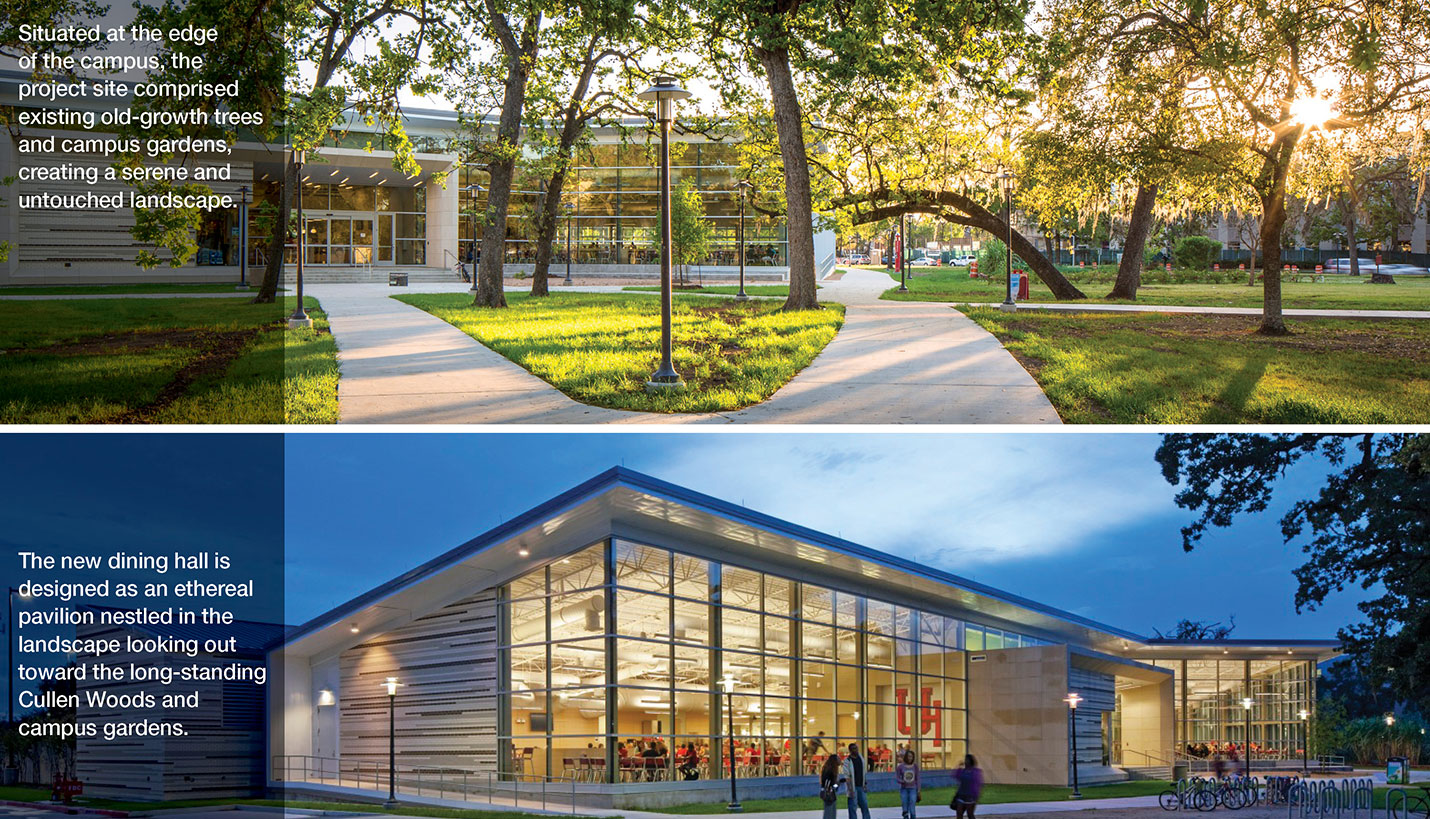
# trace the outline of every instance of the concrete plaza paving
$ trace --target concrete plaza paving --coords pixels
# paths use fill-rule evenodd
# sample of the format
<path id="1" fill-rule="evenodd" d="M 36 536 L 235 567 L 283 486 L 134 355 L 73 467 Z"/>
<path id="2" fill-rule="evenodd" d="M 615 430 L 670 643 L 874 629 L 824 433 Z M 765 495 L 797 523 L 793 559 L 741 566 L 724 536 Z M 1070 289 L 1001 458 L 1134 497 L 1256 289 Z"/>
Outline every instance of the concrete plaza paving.
<path id="1" fill-rule="evenodd" d="M 846 325 L 812 364 L 762 404 L 734 412 L 674 415 L 602 409 L 578 403 L 440 319 L 389 297 L 398 292 L 461 292 L 463 284 L 416 285 L 400 290 L 381 284 L 320 284 L 307 289 L 323 304 L 339 349 L 341 422 L 411 424 L 730 423 L 865 424 L 1059 423 L 1058 416 L 1034 380 L 992 335 L 945 304 L 881 301 L 877 296 L 890 286 L 886 274 L 854 269 L 837 281 L 824 282 L 821 299 L 846 304 Z M 614 287 L 575 287 L 579 291 L 611 291 Z"/>

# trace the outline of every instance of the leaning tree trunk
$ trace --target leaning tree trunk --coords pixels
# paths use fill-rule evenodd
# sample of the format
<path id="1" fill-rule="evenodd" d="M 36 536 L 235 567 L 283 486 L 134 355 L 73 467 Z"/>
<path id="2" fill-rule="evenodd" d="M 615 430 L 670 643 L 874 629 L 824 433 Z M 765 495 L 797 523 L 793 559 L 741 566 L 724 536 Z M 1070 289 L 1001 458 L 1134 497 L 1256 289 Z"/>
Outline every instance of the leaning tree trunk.
<path id="1" fill-rule="evenodd" d="M 282 186 L 279 205 L 269 244 L 269 255 L 259 292 L 255 296 L 251 303 L 275 303 L 276 294 L 284 266 L 284 261 L 291 209 L 290 202 L 294 191 L 298 190 L 298 166 L 290 160 L 285 165 L 284 182 Z M 298 230 L 303 230 L 303 226 L 299 225 Z M 247 253 L 246 246 L 241 252 Z"/>
<path id="2" fill-rule="evenodd" d="M 786 310 L 818 308 L 814 251 L 812 197 L 807 155 L 802 130 L 802 116 L 792 77 L 788 52 L 784 44 L 780 43 L 755 48 L 767 76 L 782 162 L 786 197 L 787 260 L 789 268 L 789 293 L 784 306 Z"/>
<path id="3" fill-rule="evenodd" d="M 1135 300 L 1144 261 L 1146 241 L 1153 219 L 1153 213 L 1159 186 L 1154 183 L 1144 183 L 1139 186 L 1129 221 L 1128 230 L 1114 288 L 1108 295 L 1107 299 L 1120 299 Z"/>
<path id="4" fill-rule="evenodd" d="M 533 21 L 528 20 L 523 35 L 523 47 L 519 49 L 508 48 L 506 52 L 507 72 L 494 156 L 489 165 L 488 203 L 481 243 L 474 306 L 507 307 L 503 287 L 506 228 L 516 161 L 520 152 L 519 137 L 529 70 L 528 51 L 534 51 Z"/>
<path id="5" fill-rule="evenodd" d="M 1263 286 L 1263 320 L 1258 332 L 1267 335 L 1289 335 L 1283 316 L 1280 268 L 1282 231 L 1287 218 L 1285 206 L 1287 183 L 1291 162 L 1303 128 L 1290 128 L 1276 138 L 1264 160 L 1259 180 L 1262 191 L 1262 220 L 1259 241 L 1262 254 Z"/>

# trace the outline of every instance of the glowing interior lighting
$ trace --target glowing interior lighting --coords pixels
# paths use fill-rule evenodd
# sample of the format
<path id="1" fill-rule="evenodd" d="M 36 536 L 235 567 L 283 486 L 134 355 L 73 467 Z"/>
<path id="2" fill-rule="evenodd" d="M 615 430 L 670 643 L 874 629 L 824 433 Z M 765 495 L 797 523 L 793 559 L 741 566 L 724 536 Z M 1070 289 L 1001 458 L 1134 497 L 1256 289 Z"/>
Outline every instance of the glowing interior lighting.
<path id="1" fill-rule="evenodd" d="M 1330 100 L 1318 97 L 1303 97 L 1293 101 L 1290 106 L 1290 113 L 1294 121 L 1302 125 L 1312 128 L 1322 127 L 1325 123 L 1335 117 L 1336 113 Z"/>

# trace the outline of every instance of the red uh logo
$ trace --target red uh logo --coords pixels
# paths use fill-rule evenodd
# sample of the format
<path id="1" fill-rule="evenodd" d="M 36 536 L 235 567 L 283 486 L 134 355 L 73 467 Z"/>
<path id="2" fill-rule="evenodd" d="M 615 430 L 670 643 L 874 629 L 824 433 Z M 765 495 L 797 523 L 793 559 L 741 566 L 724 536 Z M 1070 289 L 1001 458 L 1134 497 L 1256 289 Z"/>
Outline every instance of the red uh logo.
<path id="1" fill-rule="evenodd" d="M 926 736 L 932 728 L 934 735 L 933 747 L 941 747 L 943 743 L 942 724 L 937 709 L 943 703 L 932 699 L 932 688 L 924 687 L 921 691 L 921 702 L 917 705 L 919 725 L 918 736 Z M 896 696 L 898 729 L 900 735 L 910 735 L 912 731 L 908 711 L 908 689 L 899 687 L 895 692 Z"/>

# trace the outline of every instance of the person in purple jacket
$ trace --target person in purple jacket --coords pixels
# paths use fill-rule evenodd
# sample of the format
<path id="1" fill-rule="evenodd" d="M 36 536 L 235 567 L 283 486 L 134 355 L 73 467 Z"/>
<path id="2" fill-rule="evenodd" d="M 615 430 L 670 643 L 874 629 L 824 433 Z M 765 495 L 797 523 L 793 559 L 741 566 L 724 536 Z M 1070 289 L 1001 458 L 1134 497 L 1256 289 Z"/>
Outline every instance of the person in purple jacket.
<path id="1" fill-rule="evenodd" d="M 975 810 L 983 785 L 983 775 L 973 755 L 969 754 L 954 774 L 957 787 L 950 807 L 955 810 L 956 819 L 973 819 Z"/>
<path id="2" fill-rule="evenodd" d="M 920 767 L 916 762 L 914 751 L 910 749 L 905 749 L 902 754 L 900 762 L 895 767 L 895 777 L 899 787 L 900 798 L 904 819 L 916 819 L 916 806 L 921 794 Z"/>

